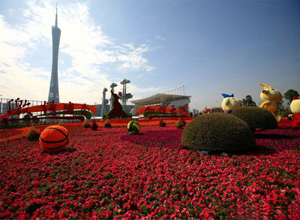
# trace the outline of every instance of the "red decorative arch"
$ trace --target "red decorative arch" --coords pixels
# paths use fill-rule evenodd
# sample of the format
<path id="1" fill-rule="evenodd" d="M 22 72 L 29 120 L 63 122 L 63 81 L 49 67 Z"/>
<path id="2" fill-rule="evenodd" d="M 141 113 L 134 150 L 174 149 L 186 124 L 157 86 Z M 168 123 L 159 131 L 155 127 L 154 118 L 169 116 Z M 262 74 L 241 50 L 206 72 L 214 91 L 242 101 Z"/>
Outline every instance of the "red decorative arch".
<path id="1" fill-rule="evenodd" d="M 0 115 L 0 119 L 3 119 L 14 115 L 27 114 L 25 113 L 32 115 L 33 112 L 44 112 L 45 115 L 48 111 L 48 113 L 52 113 L 52 115 L 56 116 L 56 111 L 64 110 L 68 112 L 70 114 L 76 109 L 80 110 L 84 112 L 86 111 L 90 111 L 96 114 L 98 109 L 94 106 L 85 104 L 71 103 L 72 102 L 66 103 L 53 103 L 55 102 L 47 103 L 45 101 L 43 105 L 41 105 L 28 107 L 24 108 L 20 108 L 13 110 L 9 110 L 7 113 Z"/>

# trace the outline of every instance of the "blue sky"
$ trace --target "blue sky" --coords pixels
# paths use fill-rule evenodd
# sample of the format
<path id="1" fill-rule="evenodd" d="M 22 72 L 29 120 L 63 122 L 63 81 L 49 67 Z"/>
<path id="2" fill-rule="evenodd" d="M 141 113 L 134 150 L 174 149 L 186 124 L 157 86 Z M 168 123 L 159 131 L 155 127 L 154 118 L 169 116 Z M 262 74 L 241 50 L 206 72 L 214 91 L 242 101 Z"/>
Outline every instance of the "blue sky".
<path id="1" fill-rule="evenodd" d="M 119 82 L 125 78 L 131 80 L 127 91 L 133 94 L 133 100 L 171 90 L 184 85 L 187 94 L 192 96 L 190 107 L 201 110 L 205 107 L 220 107 L 223 98 L 220 93 L 235 94 L 236 98 L 243 99 L 247 95 L 251 95 L 258 105 L 261 101 L 259 95 L 262 87 L 257 84 L 261 82 L 272 86 L 284 94 L 290 88 L 300 91 L 300 1 L 173 1 L 169 0 L 159 1 L 108 0 L 98 1 L 58 1 L 58 27 L 62 30 L 59 57 L 59 80 L 60 102 L 101 103 L 103 87 L 108 87 L 113 82 L 117 83 L 116 91 L 122 90 Z M 49 90 L 52 56 L 51 28 L 55 20 L 55 1 L 17 1 L 0 0 L 0 93 L 1 97 L 40 100 L 47 100 Z"/>

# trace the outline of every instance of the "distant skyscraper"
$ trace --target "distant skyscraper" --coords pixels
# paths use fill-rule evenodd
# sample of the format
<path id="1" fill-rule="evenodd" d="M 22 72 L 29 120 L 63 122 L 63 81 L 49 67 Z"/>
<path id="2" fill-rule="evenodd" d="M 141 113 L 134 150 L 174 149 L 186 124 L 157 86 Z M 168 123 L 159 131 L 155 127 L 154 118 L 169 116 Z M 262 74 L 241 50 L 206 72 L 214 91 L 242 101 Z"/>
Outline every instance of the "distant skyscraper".
<path id="1" fill-rule="evenodd" d="M 61 31 L 57 26 L 57 8 L 56 6 L 56 11 L 55 26 L 52 26 L 52 44 L 53 48 L 52 65 L 52 69 L 50 85 L 48 100 L 48 102 L 51 102 L 53 99 L 55 103 L 59 103 L 59 96 L 58 77 L 58 58 L 59 46 Z"/>

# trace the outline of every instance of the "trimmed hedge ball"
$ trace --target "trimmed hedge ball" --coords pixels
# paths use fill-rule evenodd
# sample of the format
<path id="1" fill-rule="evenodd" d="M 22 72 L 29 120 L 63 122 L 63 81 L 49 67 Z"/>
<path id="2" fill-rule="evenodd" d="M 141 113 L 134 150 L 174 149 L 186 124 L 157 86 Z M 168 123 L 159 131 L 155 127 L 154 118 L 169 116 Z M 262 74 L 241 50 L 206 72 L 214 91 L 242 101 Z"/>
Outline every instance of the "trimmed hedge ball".
<path id="1" fill-rule="evenodd" d="M 136 121 L 130 121 L 127 126 L 127 129 L 129 133 L 130 134 L 134 135 L 139 134 L 139 132 L 141 128 L 140 124 Z"/>
<path id="2" fill-rule="evenodd" d="M 256 128 L 265 129 L 274 129 L 278 127 L 278 124 L 276 119 L 272 113 L 269 110 L 258 107 L 252 107 L 248 106 L 250 107 L 243 107 L 235 110 L 232 114 L 233 115 L 245 121 L 252 130 L 253 132 Z"/>
<path id="3" fill-rule="evenodd" d="M 244 121 L 234 116 L 229 114 L 217 113 L 201 115 L 191 121 L 186 127 L 183 131 L 181 138 L 181 143 L 189 149 L 193 150 L 202 151 L 221 151 L 230 152 L 240 150 L 247 150 L 253 148 L 255 145 L 255 137 L 253 133 L 248 126 Z"/>
<path id="4" fill-rule="evenodd" d="M 41 145 L 42 150 L 46 151 L 51 152 L 59 151 L 65 148 L 69 140 L 69 135 L 68 131 L 65 127 L 57 125 L 52 125 L 54 126 L 50 126 L 44 129 L 40 136 L 39 141 L 40 147 Z"/>

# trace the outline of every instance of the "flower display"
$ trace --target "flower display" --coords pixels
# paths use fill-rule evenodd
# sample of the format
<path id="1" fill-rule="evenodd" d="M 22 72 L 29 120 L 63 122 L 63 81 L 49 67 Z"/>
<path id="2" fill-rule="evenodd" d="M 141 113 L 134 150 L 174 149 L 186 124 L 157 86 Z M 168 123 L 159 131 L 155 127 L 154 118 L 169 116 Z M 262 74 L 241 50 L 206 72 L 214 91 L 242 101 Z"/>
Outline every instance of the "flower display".
<path id="1" fill-rule="evenodd" d="M 74 125 L 64 124 L 72 136 L 65 150 L 58 153 L 49 154 L 42 151 L 37 142 L 31 142 L 24 138 L 17 138 L 2 142 L 0 148 L 1 171 L 0 184 L 0 219 L 35 219 L 39 218 L 54 219 L 72 218 L 79 219 L 136 219 L 147 218 L 159 219 L 174 218 L 185 219 L 189 218 L 204 219 L 234 218 L 239 219 L 299 219 L 300 201 L 300 157 L 299 153 L 300 139 L 300 130 L 286 129 L 275 129 L 256 132 L 256 147 L 245 153 L 238 153 L 227 156 L 216 154 L 201 155 L 194 151 L 187 150 L 180 142 L 182 131 L 174 126 L 161 127 L 157 125 L 145 126 L 139 135 L 129 135 L 126 127 L 115 127 L 112 120 L 113 128 L 107 129 L 101 126 L 95 131 L 84 129 L 81 123 Z M 42 131 L 46 126 L 38 128 Z M 1 133 L 1 139 L 6 137 Z"/>

